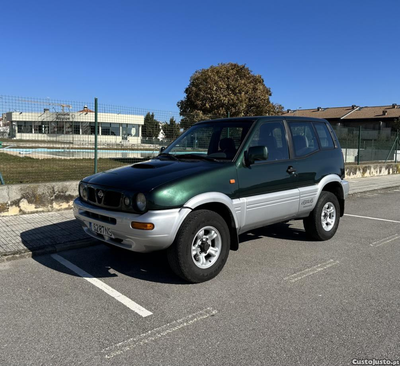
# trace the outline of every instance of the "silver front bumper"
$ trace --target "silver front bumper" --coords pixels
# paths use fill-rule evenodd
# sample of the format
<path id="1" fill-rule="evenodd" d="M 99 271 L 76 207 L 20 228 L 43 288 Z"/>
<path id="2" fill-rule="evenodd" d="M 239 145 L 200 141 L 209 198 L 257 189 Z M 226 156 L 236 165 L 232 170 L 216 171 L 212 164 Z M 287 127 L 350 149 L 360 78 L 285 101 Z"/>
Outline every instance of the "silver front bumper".
<path id="1" fill-rule="evenodd" d="M 74 215 L 81 223 L 86 233 L 95 238 L 113 245 L 137 252 L 150 252 L 165 249 L 171 245 L 182 222 L 191 211 L 189 208 L 182 208 L 165 210 L 149 211 L 144 214 L 133 214 L 122 212 L 111 211 L 90 205 L 77 198 L 74 202 Z M 134 229 L 130 226 L 132 221 L 146 223 L 150 223 L 154 224 L 154 230 L 144 230 Z M 97 234 L 91 229 L 93 224 L 102 225 L 110 230 L 113 237 Z"/>

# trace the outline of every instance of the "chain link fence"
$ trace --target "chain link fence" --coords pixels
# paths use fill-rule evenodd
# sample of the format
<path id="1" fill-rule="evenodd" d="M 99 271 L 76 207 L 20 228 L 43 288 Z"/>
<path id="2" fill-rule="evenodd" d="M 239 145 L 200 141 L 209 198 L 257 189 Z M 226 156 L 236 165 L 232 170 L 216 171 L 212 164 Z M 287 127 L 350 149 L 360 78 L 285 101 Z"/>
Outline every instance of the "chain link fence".
<path id="1" fill-rule="evenodd" d="M 82 102 L 6 96 L 1 95 L 0 102 L 0 173 L 5 184 L 77 180 L 94 173 L 95 168 L 94 159 L 97 154 L 97 170 L 102 171 L 144 160 L 157 154 L 162 146 L 166 146 L 180 134 L 179 115 L 177 111 L 165 111 L 109 105 L 99 103 L 96 110 L 95 100 Z M 97 138 L 97 149 L 95 154 L 96 136 Z M 97 114 L 97 132 L 95 118 Z"/>

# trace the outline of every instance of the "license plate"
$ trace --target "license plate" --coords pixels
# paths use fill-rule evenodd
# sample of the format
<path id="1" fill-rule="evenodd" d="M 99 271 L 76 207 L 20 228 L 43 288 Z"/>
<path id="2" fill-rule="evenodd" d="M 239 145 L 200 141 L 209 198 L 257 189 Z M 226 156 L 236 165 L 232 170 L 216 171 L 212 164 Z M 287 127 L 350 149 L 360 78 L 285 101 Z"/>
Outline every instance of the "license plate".
<path id="1" fill-rule="evenodd" d="M 108 227 L 94 223 L 91 223 L 91 229 L 94 233 L 99 234 L 113 238 L 115 238 L 114 237 L 111 231 Z"/>

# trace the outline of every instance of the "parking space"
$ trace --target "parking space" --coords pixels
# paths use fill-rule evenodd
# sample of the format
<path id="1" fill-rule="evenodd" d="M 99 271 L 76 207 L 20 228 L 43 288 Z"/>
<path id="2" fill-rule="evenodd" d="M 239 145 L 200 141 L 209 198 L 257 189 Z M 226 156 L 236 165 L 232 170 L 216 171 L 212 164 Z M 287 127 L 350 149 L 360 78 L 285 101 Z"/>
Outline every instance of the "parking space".
<path id="1" fill-rule="evenodd" d="M 400 300 L 398 261 L 400 250 L 400 221 L 397 209 L 398 190 L 389 190 L 350 197 L 336 237 L 327 242 L 308 241 L 304 233 L 301 222 L 275 225 L 242 235 L 239 252 L 231 252 L 226 266 L 219 276 L 210 282 L 194 285 L 185 284 L 170 271 L 163 252 L 144 255 L 111 249 L 103 245 L 46 256 L 0 264 L 0 320 L 2 327 L 0 334 L 0 364 L 11 365 L 31 364 L 140 365 L 275 365 L 280 364 L 303 365 L 350 365 L 353 359 L 400 359 L 398 328 L 400 324 L 398 304 Z M 136 305 L 149 313 L 137 312 Z"/>

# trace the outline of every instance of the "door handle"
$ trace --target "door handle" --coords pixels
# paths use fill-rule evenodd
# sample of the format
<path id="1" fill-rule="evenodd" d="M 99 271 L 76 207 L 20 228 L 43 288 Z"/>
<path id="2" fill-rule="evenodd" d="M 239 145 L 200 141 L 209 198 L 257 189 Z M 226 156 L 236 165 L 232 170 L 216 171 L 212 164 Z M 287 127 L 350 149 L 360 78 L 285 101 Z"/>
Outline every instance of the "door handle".
<path id="1" fill-rule="evenodd" d="M 296 169 L 292 166 L 289 166 L 287 170 L 287 173 L 294 175 L 296 173 Z"/>

